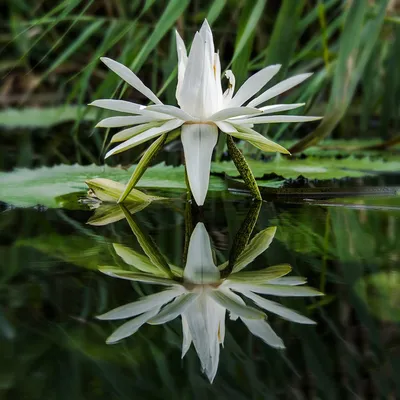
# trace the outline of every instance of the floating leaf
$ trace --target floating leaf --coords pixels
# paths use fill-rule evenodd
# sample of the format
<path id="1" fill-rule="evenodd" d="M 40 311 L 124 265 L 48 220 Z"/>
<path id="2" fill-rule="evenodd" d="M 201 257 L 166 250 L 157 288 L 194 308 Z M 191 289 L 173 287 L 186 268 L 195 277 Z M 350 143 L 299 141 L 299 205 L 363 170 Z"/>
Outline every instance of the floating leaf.
<path id="1" fill-rule="evenodd" d="M 295 179 L 301 176 L 310 179 L 318 179 L 322 180 L 333 179 L 338 179 L 346 177 L 360 177 L 375 174 L 379 172 L 396 172 L 400 173 L 400 161 L 395 161 L 373 160 L 369 158 L 365 158 L 359 159 L 351 157 L 346 159 L 325 159 L 309 157 L 306 159 L 293 159 L 277 157 L 275 160 L 269 162 L 259 161 L 247 161 L 253 173 L 256 178 L 262 178 L 266 175 L 274 173 L 287 179 Z M 224 173 L 237 178 L 239 174 L 233 162 L 220 162 L 218 163 L 212 163 L 212 173 Z"/>
<path id="2" fill-rule="evenodd" d="M 81 119 L 81 111 L 79 106 L 60 106 L 62 107 L 41 108 L 7 109 L 0 111 L 0 126 L 11 128 L 47 128 L 66 122 L 71 121 L 73 122 Z M 94 111 L 86 112 L 83 118 L 91 121 L 96 119 L 96 112 Z"/>
<path id="3" fill-rule="evenodd" d="M 94 165 L 85 166 L 73 165 L 60 165 L 51 168 L 45 167 L 33 170 L 25 169 L 18 169 L 8 173 L 0 173 L 0 201 L 17 206 L 27 207 L 40 204 L 44 206 L 56 208 L 60 206 L 56 197 L 79 191 L 86 192 L 85 180 L 99 178 L 105 178 L 124 183 L 128 182 L 135 166 L 126 170 L 119 167 L 98 166 Z M 166 190 L 179 190 L 186 189 L 183 166 L 177 167 L 167 166 L 162 163 L 148 169 L 138 184 L 137 188 L 156 188 Z M 209 190 L 213 191 L 226 189 L 222 179 L 217 177 L 211 177 Z"/>

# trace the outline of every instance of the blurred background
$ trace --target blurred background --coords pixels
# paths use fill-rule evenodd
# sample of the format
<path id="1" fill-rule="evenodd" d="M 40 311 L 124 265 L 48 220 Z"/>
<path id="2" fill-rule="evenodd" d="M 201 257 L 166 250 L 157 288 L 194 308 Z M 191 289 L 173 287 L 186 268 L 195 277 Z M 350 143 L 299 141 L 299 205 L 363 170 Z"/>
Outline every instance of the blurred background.
<path id="1" fill-rule="evenodd" d="M 281 124 L 263 128 L 263 133 L 276 140 L 287 142 L 294 154 L 326 137 L 346 140 L 379 140 L 397 144 L 399 135 L 400 63 L 400 0 L 217 0 L 213 1 L 179 0 L 68 0 L 55 2 L 50 0 L 3 0 L 0 4 L 0 138 L 1 142 L 0 169 L 60 164 L 102 164 L 110 133 L 103 129 L 95 129 L 94 125 L 101 117 L 101 111 L 90 109 L 86 104 L 100 98 L 121 98 L 138 102 L 146 101 L 140 93 L 127 87 L 99 61 L 99 57 L 108 56 L 128 66 L 168 104 L 176 104 L 175 97 L 177 62 L 174 29 L 178 29 L 188 46 L 205 17 L 212 26 L 216 47 L 220 53 L 222 69 L 232 68 L 239 86 L 249 76 L 269 64 L 279 63 L 284 65 L 276 80 L 303 72 L 314 72 L 313 76 L 303 84 L 280 97 L 283 102 L 306 102 L 306 108 L 299 113 L 325 116 L 323 122 L 302 126 Z M 144 149 L 140 147 L 113 158 L 110 163 L 132 164 Z M 167 148 L 167 160 L 175 164 L 181 161 L 179 142 Z M 217 158 L 223 157 L 223 148 L 219 147 Z"/>

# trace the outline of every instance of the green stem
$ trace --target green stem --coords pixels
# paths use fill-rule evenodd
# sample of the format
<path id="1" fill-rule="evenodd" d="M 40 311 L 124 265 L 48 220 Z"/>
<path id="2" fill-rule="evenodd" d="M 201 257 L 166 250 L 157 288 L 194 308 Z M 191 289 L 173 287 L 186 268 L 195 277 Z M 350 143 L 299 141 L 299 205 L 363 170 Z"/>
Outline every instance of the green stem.
<path id="1" fill-rule="evenodd" d="M 237 147 L 233 139 L 230 135 L 227 135 L 227 141 L 228 151 L 235 165 L 246 185 L 249 189 L 254 198 L 258 200 L 262 200 L 261 194 L 256 181 L 252 172 L 245 158 L 242 153 Z"/>

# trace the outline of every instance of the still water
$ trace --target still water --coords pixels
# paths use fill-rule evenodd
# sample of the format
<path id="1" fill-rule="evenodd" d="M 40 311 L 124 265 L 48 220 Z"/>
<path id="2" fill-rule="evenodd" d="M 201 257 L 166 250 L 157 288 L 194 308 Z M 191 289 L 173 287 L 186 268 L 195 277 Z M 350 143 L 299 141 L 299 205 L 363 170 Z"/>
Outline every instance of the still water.
<path id="1" fill-rule="evenodd" d="M 115 206 L 82 205 L 74 210 L 10 209 L 5 206 L 0 215 L 1 244 L 0 251 L 0 399 L 163 399 L 167 398 L 194 399 L 212 398 L 221 399 L 400 399 L 400 244 L 400 205 L 397 197 L 355 198 L 306 203 L 270 202 L 257 203 L 230 195 L 211 199 L 201 211 L 182 200 L 123 209 Z"/>

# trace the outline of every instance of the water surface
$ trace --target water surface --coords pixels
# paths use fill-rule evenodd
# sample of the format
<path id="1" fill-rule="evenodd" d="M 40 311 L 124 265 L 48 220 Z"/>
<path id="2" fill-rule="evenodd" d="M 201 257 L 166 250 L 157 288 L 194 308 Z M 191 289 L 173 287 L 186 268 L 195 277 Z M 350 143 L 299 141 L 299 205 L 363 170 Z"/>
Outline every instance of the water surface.
<path id="1" fill-rule="evenodd" d="M 121 264 L 112 244 L 119 243 L 144 256 L 143 250 L 125 218 L 103 225 L 86 223 L 95 213 L 84 206 L 79 210 L 12 209 L 5 207 L 0 215 L 1 244 L 0 299 L 0 397 L 6 399 L 80 399 L 185 398 L 278 399 L 400 398 L 400 338 L 400 273 L 399 269 L 400 205 L 397 197 L 376 197 L 305 203 L 263 202 L 252 236 L 270 226 L 277 226 L 276 235 L 269 248 L 248 267 L 251 271 L 287 262 L 293 269 L 291 275 L 306 277 L 309 285 L 325 293 L 324 297 L 272 299 L 316 321 L 318 325 L 299 325 L 268 313 L 268 321 L 285 344 L 286 350 L 274 349 L 252 335 L 240 321 L 231 321 L 227 316 L 225 343 L 221 350 L 218 371 L 212 385 L 202 372 L 198 357 L 192 345 L 185 357 L 181 360 L 182 328 L 180 317 L 163 325 L 144 325 L 133 335 L 114 345 L 106 345 L 105 340 L 122 323 L 97 320 L 98 315 L 161 289 L 157 286 L 113 278 L 97 271 L 100 266 Z M 166 204 L 154 203 L 133 215 L 136 224 L 154 243 L 168 262 L 184 268 L 188 224 L 186 202 L 177 200 Z M 191 223 L 202 220 L 211 239 L 216 265 L 229 259 L 237 244 L 237 233 L 246 231 L 245 221 L 254 204 L 243 197 L 224 196 L 210 200 L 201 213 L 194 212 Z"/>

